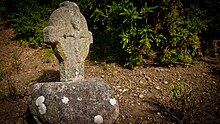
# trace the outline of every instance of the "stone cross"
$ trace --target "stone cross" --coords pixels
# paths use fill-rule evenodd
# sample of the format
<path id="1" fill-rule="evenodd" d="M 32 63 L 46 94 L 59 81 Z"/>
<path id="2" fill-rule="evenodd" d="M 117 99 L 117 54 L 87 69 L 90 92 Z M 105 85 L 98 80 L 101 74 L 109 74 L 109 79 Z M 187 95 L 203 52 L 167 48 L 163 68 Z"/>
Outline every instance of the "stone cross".
<path id="1" fill-rule="evenodd" d="M 59 61 L 60 65 L 60 81 L 76 81 L 84 79 L 84 62 L 88 54 L 89 50 L 90 43 L 93 43 L 92 33 L 89 31 L 85 17 L 81 14 L 78 5 L 73 2 L 65 1 L 60 4 L 60 8 L 54 11 L 50 17 L 49 21 L 49 25 L 43 30 L 44 40 L 46 43 L 51 44 L 52 47 L 55 52 L 55 54 Z"/>
<path id="2" fill-rule="evenodd" d="M 109 85 L 105 81 L 98 79 L 84 79 L 84 61 L 88 54 L 89 50 L 89 45 L 93 42 L 92 34 L 88 29 L 86 21 L 84 17 L 80 12 L 79 7 L 73 2 L 66 1 L 61 3 L 59 8 L 52 13 L 49 20 L 49 26 L 43 29 L 44 37 L 44 41 L 50 44 L 54 50 L 55 54 L 59 61 L 60 65 L 60 74 L 61 82 L 53 82 L 37 83 L 33 85 L 32 92 L 30 96 L 29 108 L 30 112 L 37 123 L 38 124 L 107 124 L 113 124 L 119 115 L 119 105 L 114 92 Z"/>

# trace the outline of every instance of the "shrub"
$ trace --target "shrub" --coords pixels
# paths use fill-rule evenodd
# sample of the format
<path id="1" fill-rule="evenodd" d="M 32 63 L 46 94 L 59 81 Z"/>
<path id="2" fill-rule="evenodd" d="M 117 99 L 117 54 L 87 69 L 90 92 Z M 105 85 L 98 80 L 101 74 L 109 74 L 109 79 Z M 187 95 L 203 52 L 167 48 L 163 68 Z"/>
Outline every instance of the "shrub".
<path id="1" fill-rule="evenodd" d="M 188 123 L 193 122 L 193 116 L 195 116 L 193 112 L 194 110 L 195 112 L 195 101 L 192 97 L 192 88 L 191 90 L 189 86 L 188 88 L 185 81 L 179 77 L 176 81 L 174 81 L 172 85 L 170 87 L 171 99 L 169 107 L 165 107 L 167 112 L 168 112 L 169 117 L 171 117 L 171 119 L 178 123 Z"/>
<path id="2" fill-rule="evenodd" d="M 154 58 L 158 58 L 159 62 L 166 63 L 190 63 L 200 47 L 200 42 L 199 35 L 207 26 L 204 20 L 201 19 L 203 13 L 196 6 L 190 5 L 184 5 L 181 0 L 172 1 L 168 0 L 163 0 L 163 2 L 157 1 L 151 1 L 147 2 L 143 1 L 125 0 L 118 1 L 112 1 L 112 3 L 101 8 L 96 8 L 91 16 L 95 22 L 98 22 L 104 26 L 104 31 L 112 35 L 115 39 L 119 40 L 122 45 L 123 50 L 128 54 L 127 63 L 126 61 L 125 66 L 132 67 L 140 64 L 144 62 L 152 51 L 157 53 L 157 56 Z"/>
<path id="3" fill-rule="evenodd" d="M 32 1 L 27 1 L 19 2 L 18 8 L 18 12 L 12 14 L 13 23 L 12 27 L 14 28 L 16 33 L 16 37 L 20 43 L 28 42 L 30 46 L 35 47 L 37 47 L 45 45 L 43 42 L 43 38 L 42 36 L 43 32 L 43 28 L 47 25 L 47 20 L 49 17 L 49 13 L 51 13 L 52 9 L 47 7 L 43 5 L 40 6 L 36 1 L 30 0 Z"/>
<path id="4" fill-rule="evenodd" d="M 202 9 L 206 12 L 205 15 L 205 17 L 208 21 L 208 26 L 207 31 L 203 32 L 201 36 L 203 37 L 203 39 L 201 43 L 202 50 L 203 54 L 207 55 L 216 56 L 216 55 L 220 55 L 220 53 L 219 49 L 220 45 L 216 45 L 220 43 L 219 39 L 220 39 L 220 6 L 220 2 L 219 0 L 215 0 L 209 1 L 211 0 L 206 0 L 204 1 L 200 1 L 198 5 Z"/>
<path id="5" fill-rule="evenodd" d="M 44 1 L 40 0 L 22 0 L 24 1 L 15 0 L 9 1 L 3 0 L 2 3 L 5 7 L 0 7 L 0 10 L 3 17 L 6 18 L 12 19 L 13 23 L 12 22 L 12 27 L 14 28 L 18 42 L 22 44 L 28 42 L 28 44 L 32 47 L 38 47 L 43 46 L 45 45 L 43 41 L 43 28 L 46 27 L 49 17 L 52 12 L 59 3 L 65 0 L 48 0 Z"/>
<path id="6" fill-rule="evenodd" d="M 108 42 L 113 42 L 115 41 L 121 43 L 122 51 L 126 53 L 125 57 L 127 58 L 124 66 L 131 67 L 142 64 L 148 59 L 150 58 L 159 62 L 167 64 L 174 63 L 191 63 L 199 52 L 197 51 L 209 51 L 206 53 L 210 53 L 213 51 L 217 51 L 213 48 L 207 47 L 212 45 L 214 41 L 217 41 L 216 37 L 220 29 L 214 29 L 214 27 L 219 27 L 219 17 L 215 17 L 214 13 L 218 15 L 219 10 L 217 7 L 220 3 L 216 0 L 213 3 L 208 0 L 204 1 L 200 1 L 196 0 L 192 1 L 178 0 L 155 0 L 147 1 L 141 0 L 137 1 L 133 0 L 120 0 L 116 1 L 104 0 L 101 1 L 97 0 L 86 1 L 88 0 L 78 0 L 74 1 L 80 6 L 81 11 L 86 18 L 90 29 L 95 36 L 101 32 L 111 36 L 113 40 Z M 44 45 L 42 34 L 42 30 L 46 25 L 51 13 L 60 2 L 65 0 L 45 0 L 47 1 L 39 0 L 35 1 L 33 0 L 23 0 L 25 1 L 13 0 L 10 3 L 4 0 L 1 2 L 7 5 L 5 7 L 0 5 L 0 11 L 4 11 L 7 10 L 6 14 L 8 14 L 14 21 L 13 26 L 16 32 L 18 40 L 22 43 L 27 41 L 31 46 L 36 47 Z M 211 42 L 209 42 L 210 32 L 203 32 L 205 31 L 214 31 L 215 37 L 211 36 Z M 207 4 L 210 8 L 203 7 Z M 214 7 L 216 9 L 209 9 Z"/>

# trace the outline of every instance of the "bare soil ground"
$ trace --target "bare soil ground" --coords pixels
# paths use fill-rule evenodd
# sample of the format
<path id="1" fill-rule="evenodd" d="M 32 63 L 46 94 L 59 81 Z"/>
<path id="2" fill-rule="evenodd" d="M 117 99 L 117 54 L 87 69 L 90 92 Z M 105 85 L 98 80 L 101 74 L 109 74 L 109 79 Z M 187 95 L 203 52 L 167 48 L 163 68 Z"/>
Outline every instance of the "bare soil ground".
<path id="1" fill-rule="evenodd" d="M 171 66 L 167 67 L 146 65 L 136 67 L 132 70 L 127 69 L 115 62 L 109 63 L 98 61 L 93 61 L 91 52 L 85 63 L 85 68 L 86 78 L 103 78 L 115 91 L 120 108 L 120 115 L 115 124 L 131 124 L 164 123 L 220 123 L 220 62 L 219 57 L 213 58 L 204 57 L 195 64 L 183 66 Z M 59 66 L 55 56 L 47 49 L 34 49 L 30 48 L 26 45 L 19 45 L 13 38 L 14 34 L 13 29 L 7 27 L 6 22 L 1 20 L 0 23 L 0 124 L 31 124 L 32 122 L 28 110 L 28 96 L 31 91 L 31 86 L 35 83 L 40 82 L 59 81 Z M 170 89 L 174 82 L 178 82 L 180 77 L 185 86 L 185 95 L 183 95 L 184 102 L 181 100 L 175 101 Z"/>

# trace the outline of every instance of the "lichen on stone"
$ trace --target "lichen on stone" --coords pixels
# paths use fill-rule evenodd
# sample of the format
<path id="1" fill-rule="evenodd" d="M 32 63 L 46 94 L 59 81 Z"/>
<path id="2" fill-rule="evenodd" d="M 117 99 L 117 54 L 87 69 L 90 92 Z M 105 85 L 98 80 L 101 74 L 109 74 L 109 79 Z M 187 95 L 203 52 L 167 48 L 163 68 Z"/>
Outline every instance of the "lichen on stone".
<path id="1" fill-rule="evenodd" d="M 78 101 L 82 101 L 82 98 L 78 97 L 77 99 Z"/>
<path id="2" fill-rule="evenodd" d="M 38 106 L 39 113 L 41 114 L 45 114 L 46 112 L 46 107 L 44 103 L 43 102 L 45 101 L 45 97 L 43 96 L 38 97 L 36 100 L 36 104 L 35 102 L 36 106 Z"/>
<path id="3" fill-rule="evenodd" d="M 109 100 L 111 105 L 114 106 L 117 102 L 115 98 Z"/>
<path id="4" fill-rule="evenodd" d="M 100 124 L 103 123 L 103 117 L 100 115 L 98 115 L 94 117 L 94 121 L 96 124 Z"/>
<path id="5" fill-rule="evenodd" d="M 68 98 L 64 96 L 62 99 L 62 101 L 65 105 L 66 104 L 70 101 L 69 100 Z"/>

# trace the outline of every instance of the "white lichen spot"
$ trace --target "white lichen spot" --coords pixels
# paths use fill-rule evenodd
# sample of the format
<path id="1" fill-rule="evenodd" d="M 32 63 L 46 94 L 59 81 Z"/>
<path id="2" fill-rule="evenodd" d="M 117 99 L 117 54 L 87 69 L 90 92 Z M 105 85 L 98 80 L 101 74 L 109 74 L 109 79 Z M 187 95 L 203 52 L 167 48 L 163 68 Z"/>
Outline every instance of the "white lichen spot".
<path id="1" fill-rule="evenodd" d="M 98 115 L 94 117 L 94 121 L 96 124 L 100 124 L 103 123 L 103 117 L 100 115 Z"/>
<path id="2" fill-rule="evenodd" d="M 37 106 L 41 105 L 44 101 L 45 100 L 44 96 L 41 96 L 36 99 L 36 104 Z"/>
<path id="3" fill-rule="evenodd" d="M 43 96 L 38 97 L 36 100 L 36 104 L 35 102 L 36 106 L 38 106 L 39 113 L 41 114 L 45 114 L 46 112 L 46 107 L 44 103 L 43 102 L 45 101 L 45 97 Z"/>
<path id="4" fill-rule="evenodd" d="M 78 97 L 77 99 L 78 101 L 82 101 L 82 98 Z"/>
<path id="5" fill-rule="evenodd" d="M 42 105 L 38 107 L 40 115 L 41 114 L 45 114 L 46 112 L 46 108 L 45 104 L 42 104 Z"/>
<path id="6" fill-rule="evenodd" d="M 69 100 L 68 98 L 64 96 L 62 99 L 62 102 L 65 104 L 67 104 Z"/>
<path id="7" fill-rule="evenodd" d="M 110 103 L 113 107 L 117 102 L 116 99 L 114 98 L 115 99 L 110 99 Z"/>
<path id="8" fill-rule="evenodd" d="M 74 86 L 71 88 L 76 89 L 76 87 Z"/>

